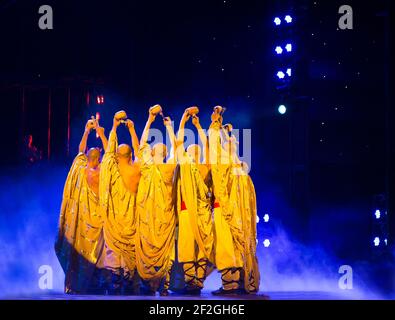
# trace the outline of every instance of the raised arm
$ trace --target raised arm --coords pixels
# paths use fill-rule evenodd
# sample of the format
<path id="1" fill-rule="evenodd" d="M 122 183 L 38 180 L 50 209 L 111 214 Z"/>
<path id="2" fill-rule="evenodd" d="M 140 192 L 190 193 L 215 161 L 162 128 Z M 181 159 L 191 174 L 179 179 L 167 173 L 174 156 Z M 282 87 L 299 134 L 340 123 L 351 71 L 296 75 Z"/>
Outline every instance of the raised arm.
<path id="1" fill-rule="evenodd" d="M 185 126 L 186 122 L 190 119 L 190 116 L 189 111 L 188 113 L 187 110 L 184 112 L 179 125 L 179 129 L 177 135 L 176 146 L 175 155 L 176 153 L 178 159 L 180 160 L 183 157 L 185 149 L 184 144 Z"/>
<path id="2" fill-rule="evenodd" d="M 156 117 L 156 115 L 155 115 L 150 112 L 149 111 L 149 116 L 142 134 L 140 141 L 140 146 L 142 146 L 147 143 L 149 132 L 151 125 L 154 121 Z"/>
<path id="3" fill-rule="evenodd" d="M 172 152 L 170 154 L 170 158 L 174 158 L 172 159 L 176 160 L 176 153 L 175 155 L 176 147 L 176 137 L 172 125 L 170 117 L 165 117 L 163 121 L 164 124 L 169 135 L 170 140 L 171 144 L 171 148 Z"/>
<path id="4" fill-rule="evenodd" d="M 114 153 L 116 152 L 117 144 L 117 133 L 116 135 L 117 129 L 121 123 L 121 119 L 119 119 L 115 116 L 114 115 L 113 122 L 113 126 L 109 136 L 109 139 L 106 150 L 106 153 Z"/>
<path id="5" fill-rule="evenodd" d="M 196 128 L 198 132 L 198 134 L 203 146 L 203 158 L 205 163 L 208 164 L 208 157 L 209 147 L 208 140 L 206 134 L 200 124 L 199 119 L 196 115 L 192 117 L 192 122 Z"/>
<path id="6" fill-rule="evenodd" d="M 134 123 L 132 120 L 128 119 L 126 123 L 127 126 L 131 137 L 133 150 L 135 157 L 139 149 L 139 142 L 138 137 L 136 133 Z"/>
<path id="7" fill-rule="evenodd" d="M 96 131 L 102 142 L 103 148 L 105 150 L 107 150 L 108 142 L 108 141 L 105 135 L 105 129 L 102 127 L 98 126 L 97 128 L 96 126 Z"/>
<path id="8" fill-rule="evenodd" d="M 90 119 L 86 124 L 84 133 L 82 137 L 81 141 L 79 145 L 79 153 L 84 153 L 86 152 L 88 136 L 91 131 L 95 126 L 95 125 L 94 121 Z"/>

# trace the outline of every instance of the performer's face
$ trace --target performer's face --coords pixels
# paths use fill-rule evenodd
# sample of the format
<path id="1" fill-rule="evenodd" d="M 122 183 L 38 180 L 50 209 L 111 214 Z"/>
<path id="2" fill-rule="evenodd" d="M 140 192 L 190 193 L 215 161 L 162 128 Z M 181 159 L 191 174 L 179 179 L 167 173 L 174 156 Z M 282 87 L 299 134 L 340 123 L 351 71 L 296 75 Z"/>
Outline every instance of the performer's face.
<path id="1" fill-rule="evenodd" d="M 88 163 L 89 167 L 94 168 L 96 168 L 100 163 L 100 151 L 96 148 L 90 148 L 87 155 L 88 161 Z"/>
<path id="2" fill-rule="evenodd" d="M 200 163 L 201 155 L 201 150 L 200 146 L 196 144 L 192 144 L 187 148 L 187 152 L 194 160 L 195 158 L 195 162 Z"/>

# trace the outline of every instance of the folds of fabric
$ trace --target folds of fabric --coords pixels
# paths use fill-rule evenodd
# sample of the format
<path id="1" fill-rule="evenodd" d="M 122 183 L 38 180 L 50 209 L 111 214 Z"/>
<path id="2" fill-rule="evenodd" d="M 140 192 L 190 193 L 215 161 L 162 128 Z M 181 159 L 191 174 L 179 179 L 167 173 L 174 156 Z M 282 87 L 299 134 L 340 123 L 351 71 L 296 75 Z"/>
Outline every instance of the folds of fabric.
<path id="1" fill-rule="evenodd" d="M 107 267 L 119 268 L 120 264 L 132 274 L 136 267 L 135 246 L 136 224 L 136 195 L 130 192 L 125 186 L 119 171 L 115 153 L 118 145 L 116 132 L 111 131 L 108 144 L 108 148 L 102 160 L 99 192 L 100 194 L 100 208 L 104 222 L 103 226 L 105 243 L 111 253 L 105 263 Z"/>
<path id="2" fill-rule="evenodd" d="M 231 185 L 232 166 L 229 160 L 221 146 L 220 135 L 219 130 L 221 125 L 214 123 L 210 126 L 209 133 L 210 157 L 214 197 L 216 202 L 219 203 L 219 209 L 214 209 L 215 229 L 216 265 L 225 266 L 228 268 L 238 268 L 243 266 L 243 259 L 242 255 L 245 244 L 245 240 L 243 232 L 243 225 L 242 212 L 239 210 L 234 210 L 234 206 L 239 200 L 235 193 L 231 194 L 229 186 Z M 233 257 L 231 258 L 232 250 L 234 253 Z M 229 249 L 233 245 L 233 250 Z M 223 269 L 219 266 L 219 270 Z M 225 254 L 220 254 L 222 252 Z"/>
<path id="3" fill-rule="evenodd" d="M 197 165 L 190 160 L 186 154 L 185 158 L 189 160 L 179 165 L 179 173 L 176 177 L 179 186 L 177 200 L 177 206 L 179 214 L 179 232 L 187 236 L 187 234 L 194 238 L 198 246 L 198 250 L 202 254 L 196 255 L 195 259 L 203 258 L 213 262 L 213 245 L 214 241 L 213 228 L 213 223 L 211 207 L 211 199 L 209 193 L 209 189 L 204 180 Z M 179 252 L 180 263 L 189 261 L 182 258 L 183 252 Z M 186 206 L 186 210 L 181 211 L 181 198 Z"/>
<path id="4" fill-rule="evenodd" d="M 137 269 L 141 278 L 145 280 L 159 280 L 166 276 L 170 270 L 174 259 L 175 230 L 176 222 L 173 201 L 173 196 L 166 185 L 159 169 L 153 162 L 150 148 L 148 144 L 140 146 L 139 155 L 141 170 L 141 177 L 137 197 L 137 226 L 136 253 Z"/>
<path id="5" fill-rule="evenodd" d="M 238 248 L 242 254 L 243 263 L 244 289 L 248 292 L 256 292 L 259 290 L 260 276 L 258 262 L 256 254 L 256 201 L 255 188 L 249 175 L 248 175 L 242 170 L 241 165 L 235 164 L 232 169 L 229 184 L 229 199 L 230 207 L 229 207 L 232 217 L 236 217 L 241 220 L 242 229 L 240 230 L 243 240 L 242 242 L 238 241 L 235 242 L 237 246 L 243 246 Z"/>
<path id="6" fill-rule="evenodd" d="M 91 273 L 94 271 L 95 265 L 103 249 L 102 224 L 102 220 L 98 206 L 98 196 L 89 188 L 86 177 L 86 171 L 87 159 L 84 153 L 79 153 L 75 159 L 68 174 L 64 188 L 63 197 L 61 207 L 58 232 L 55 246 L 55 250 L 60 263 L 65 273 L 65 291 L 81 291 L 85 290 L 88 284 Z"/>

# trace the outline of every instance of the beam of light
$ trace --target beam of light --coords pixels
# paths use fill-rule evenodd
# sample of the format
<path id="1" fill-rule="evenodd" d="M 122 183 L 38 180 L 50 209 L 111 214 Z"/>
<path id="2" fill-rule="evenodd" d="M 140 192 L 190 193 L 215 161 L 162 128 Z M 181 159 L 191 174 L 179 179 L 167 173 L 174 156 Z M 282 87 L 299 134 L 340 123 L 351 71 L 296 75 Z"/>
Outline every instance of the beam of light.
<path id="1" fill-rule="evenodd" d="M 286 15 L 284 18 L 284 19 L 288 24 L 292 22 L 293 19 L 292 18 L 290 15 Z"/>
<path id="2" fill-rule="evenodd" d="M 283 115 L 284 114 L 285 114 L 287 110 L 285 106 L 286 105 L 280 105 L 278 108 L 278 112 Z"/>
<path id="3" fill-rule="evenodd" d="M 274 22 L 276 26 L 279 26 L 281 23 L 281 19 L 279 17 L 275 17 Z"/>

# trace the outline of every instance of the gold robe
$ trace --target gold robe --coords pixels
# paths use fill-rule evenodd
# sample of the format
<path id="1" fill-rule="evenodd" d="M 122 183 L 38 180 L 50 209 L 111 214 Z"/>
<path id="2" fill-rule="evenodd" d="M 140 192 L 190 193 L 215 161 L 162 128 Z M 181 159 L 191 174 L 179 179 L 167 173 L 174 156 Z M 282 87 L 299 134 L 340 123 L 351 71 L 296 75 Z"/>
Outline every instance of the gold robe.
<path id="1" fill-rule="evenodd" d="M 59 221 L 58 233 L 55 245 L 55 249 L 57 256 L 65 274 L 65 292 L 83 292 L 88 289 L 90 276 L 91 277 L 103 248 L 102 225 L 102 221 L 98 206 L 98 196 L 89 188 L 86 176 L 87 156 L 83 153 L 79 153 L 74 160 L 66 180 L 64 188 Z"/>
<path id="2" fill-rule="evenodd" d="M 119 268 L 126 269 L 132 276 L 136 268 L 135 245 L 136 223 L 136 206 L 135 202 L 136 198 L 135 194 L 130 192 L 125 186 L 119 171 L 116 155 L 116 151 L 118 144 L 116 132 L 111 131 L 109 138 L 107 150 L 102 160 L 99 193 L 100 191 L 100 208 L 104 223 L 103 227 L 105 243 L 111 253 L 106 255 L 105 264 L 109 269 L 117 269 Z"/>
<path id="3" fill-rule="evenodd" d="M 196 261 L 200 259 L 206 259 L 213 263 L 213 245 L 214 241 L 213 226 L 210 190 L 208 184 L 209 176 L 204 179 L 201 174 L 198 165 L 193 162 L 187 153 L 184 153 L 184 162 L 179 165 L 176 176 L 177 188 L 177 210 L 179 219 L 183 218 L 179 214 L 184 214 L 181 210 L 181 199 L 185 204 L 187 209 L 185 213 L 188 220 L 186 225 L 190 226 L 191 230 L 181 230 L 179 225 L 179 233 L 183 233 L 187 237 L 193 237 L 197 244 L 199 253 L 193 260 L 189 259 L 190 256 L 193 256 L 193 252 L 185 253 L 178 251 L 179 262 L 185 262 Z M 184 255 L 189 257 L 187 258 L 183 258 Z"/>
<path id="4" fill-rule="evenodd" d="M 148 144 L 140 145 L 139 156 L 141 168 L 141 175 L 137 197 L 137 224 L 136 255 L 137 269 L 139 274 L 142 279 L 155 281 L 164 278 L 170 270 L 174 260 L 175 240 L 175 230 L 176 222 L 173 201 L 173 196 L 166 185 L 164 180 L 170 177 L 163 177 L 157 165 L 154 164 L 151 154 L 151 150 Z"/>
<path id="5" fill-rule="evenodd" d="M 243 245 L 243 247 L 238 249 L 241 250 L 243 262 L 244 280 L 244 289 L 248 292 L 259 292 L 260 276 L 258 261 L 256 254 L 257 239 L 256 228 L 256 218 L 257 214 L 256 203 L 256 195 L 254 186 L 251 177 L 243 171 L 241 164 L 232 164 L 232 171 L 229 176 L 229 180 L 228 184 L 229 190 L 229 201 L 230 205 L 229 209 L 232 216 L 241 217 L 242 221 L 242 226 L 243 244 L 236 242 L 236 245 Z"/>

